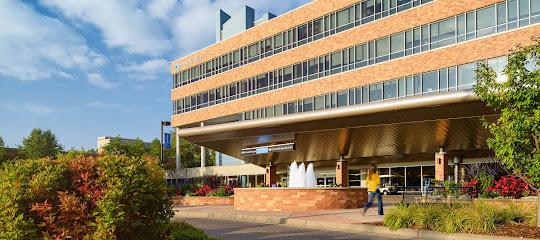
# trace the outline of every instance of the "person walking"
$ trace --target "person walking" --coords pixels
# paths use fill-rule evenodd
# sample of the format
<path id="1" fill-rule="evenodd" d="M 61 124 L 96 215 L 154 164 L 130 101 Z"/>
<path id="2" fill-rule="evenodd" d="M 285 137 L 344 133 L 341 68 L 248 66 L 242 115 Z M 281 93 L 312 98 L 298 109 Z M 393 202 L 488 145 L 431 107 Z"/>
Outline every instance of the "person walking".
<path id="1" fill-rule="evenodd" d="M 364 205 L 362 213 L 365 217 L 365 213 L 372 203 L 375 195 L 377 196 L 378 204 L 378 215 L 384 215 L 383 208 L 382 197 L 379 188 L 380 183 L 381 185 L 381 181 L 378 173 L 377 172 L 377 166 L 374 164 L 370 166 L 369 173 L 366 180 L 368 187 L 368 191 L 369 195 L 368 202 Z"/>

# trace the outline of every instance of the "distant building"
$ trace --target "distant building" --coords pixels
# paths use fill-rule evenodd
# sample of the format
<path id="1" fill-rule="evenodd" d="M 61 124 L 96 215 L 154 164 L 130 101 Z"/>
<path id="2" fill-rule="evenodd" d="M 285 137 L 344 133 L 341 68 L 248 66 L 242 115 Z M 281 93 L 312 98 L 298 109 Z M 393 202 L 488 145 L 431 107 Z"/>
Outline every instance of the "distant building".
<path id="1" fill-rule="evenodd" d="M 113 141 L 115 141 L 116 137 L 102 136 L 104 137 L 99 137 L 97 143 L 97 147 L 98 153 L 100 153 L 101 154 L 103 150 L 103 147 L 107 145 Z M 127 142 L 131 143 L 135 142 L 136 139 L 134 139 L 120 138 L 121 143 L 127 143 Z M 145 144 L 146 148 L 149 148 L 151 144 L 152 143 L 146 142 L 142 142 Z"/>

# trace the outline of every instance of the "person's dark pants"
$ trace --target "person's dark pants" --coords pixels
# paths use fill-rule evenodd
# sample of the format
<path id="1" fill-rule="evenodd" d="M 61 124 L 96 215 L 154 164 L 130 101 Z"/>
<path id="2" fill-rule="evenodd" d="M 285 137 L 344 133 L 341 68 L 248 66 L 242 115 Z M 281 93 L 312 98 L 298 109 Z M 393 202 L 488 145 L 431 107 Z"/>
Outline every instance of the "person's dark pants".
<path id="1" fill-rule="evenodd" d="M 377 197 L 378 203 L 378 214 L 380 215 L 384 215 L 383 208 L 382 197 L 380 191 L 377 190 L 376 192 L 368 192 L 369 194 L 368 202 L 365 204 L 363 208 L 366 210 L 369 208 L 373 201 L 374 195 L 378 196 Z"/>

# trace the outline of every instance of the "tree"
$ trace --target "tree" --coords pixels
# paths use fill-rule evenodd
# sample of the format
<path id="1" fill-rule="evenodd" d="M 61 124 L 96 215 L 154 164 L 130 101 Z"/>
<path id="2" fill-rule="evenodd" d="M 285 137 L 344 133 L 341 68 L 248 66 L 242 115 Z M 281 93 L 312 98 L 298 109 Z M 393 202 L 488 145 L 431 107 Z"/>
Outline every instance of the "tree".
<path id="1" fill-rule="evenodd" d="M 507 58 L 507 65 L 502 72 L 508 80 L 502 82 L 498 80 L 497 74 L 485 61 L 478 64 L 476 71 L 476 81 L 475 92 L 488 106 L 502 113 L 496 122 L 490 122 L 483 119 L 483 124 L 494 136 L 487 140 L 487 144 L 495 153 L 505 167 L 514 175 L 525 181 L 536 193 L 540 193 L 540 86 L 540 38 L 533 35 L 532 40 L 537 43 L 530 46 L 524 46 L 518 45 Z M 537 226 L 540 227 L 540 197 L 539 195 L 537 214 Z"/>
<path id="2" fill-rule="evenodd" d="M 126 156 L 135 157 L 140 157 L 146 154 L 147 154 L 146 146 L 143 141 L 138 138 L 137 138 L 132 142 L 134 143 L 128 142 L 122 143 L 120 136 L 117 136 L 114 140 L 102 148 L 104 153 L 109 155 L 120 154 L 120 155 L 125 154 Z"/>
<path id="3" fill-rule="evenodd" d="M 18 145 L 21 154 L 27 158 L 35 159 L 47 157 L 51 157 L 56 156 L 57 153 L 63 150 L 63 146 L 58 143 L 58 140 L 54 134 L 48 129 L 44 131 L 39 128 L 34 128 L 30 134 L 27 138 L 23 138 L 22 145 Z"/>
<path id="4" fill-rule="evenodd" d="M 0 165 L 5 161 L 8 159 L 8 155 L 7 151 L 5 147 L 5 144 L 2 137 L 0 135 Z"/>

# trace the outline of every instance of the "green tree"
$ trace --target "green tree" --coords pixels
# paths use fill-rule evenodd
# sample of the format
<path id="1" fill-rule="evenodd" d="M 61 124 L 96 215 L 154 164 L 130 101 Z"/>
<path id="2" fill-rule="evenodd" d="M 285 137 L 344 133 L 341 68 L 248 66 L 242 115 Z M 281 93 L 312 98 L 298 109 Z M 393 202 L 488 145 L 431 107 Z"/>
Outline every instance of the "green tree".
<path id="1" fill-rule="evenodd" d="M 8 156 L 7 149 L 5 148 L 5 144 L 3 139 L 0 135 L 0 165 L 5 161 L 8 159 Z"/>
<path id="2" fill-rule="evenodd" d="M 540 82 L 539 60 L 540 56 L 540 38 L 533 35 L 532 39 L 536 43 L 530 46 L 517 46 L 507 58 L 507 64 L 502 73 L 507 77 L 507 81 L 499 81 L 498 75 L 485 61 L 478 64 L 476 71 L 476 82 L 475 92 L 488 106 L 502 113 L 496 123 L 483 120 L 483 124 L 494 136 L 486 141 L 488 146 L 493 149 L 497 157 L 501 159 L 501 163 L 514 175 L 525 181 L 536 193 L 540 193 Z M 540 228 L 540 197 L 538 201 L 537 224 Z"/>
<path id="3" fill-rule="evenodd" d="M 122 143 L 122 139 L 118 135 L 114 140 L 102 148 L 104 153 L 108 155 L 121 154 L 132 157 L 140 157 L 147 154 L 146 146 L 143 141 L 137 138 L 132 142 L 126 142 Z"/>
<path id="4" fill-rule="evenodd" d="M 187 168 L 200 167 L 200 162 L 201 156 L 200 157 L 201 147 L 184 139 L 181 139 L 181 168 Z M 164 159 L 176 159 L 176 142 L 175 131 L 171 131 L 171 149 L 164 149 Z M 149 151 L 149 155 L 154 156 L 160 158 L 160 141 L 156 137 L 151 143 Z M 206 148 L 206 166 L 215 166 L 216 160 L 216 154 L 213 150 Z M 176 164 L 175 161 L 169 162 L 165 160 L 165 168 L 171 170 L 176 168 Z"/>
<path id="5" fill-rule="evenodd" d="M 18 145 L 21 154 L 27 158 L 36 159 L 40 158 L 56 156 L 56 154 L 63 150 L 63 146 L 58 143 L 58 140 L 54 134 L 48 129 L 44 131 L 39 128 L 34 128 L 30 134 L 27 138 L 23 138 L 22 145 Z"/>

